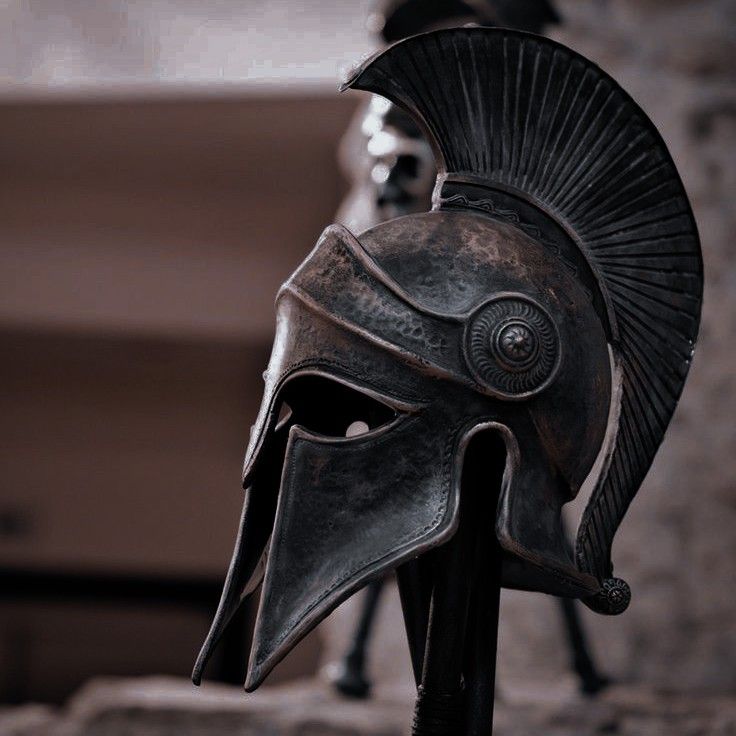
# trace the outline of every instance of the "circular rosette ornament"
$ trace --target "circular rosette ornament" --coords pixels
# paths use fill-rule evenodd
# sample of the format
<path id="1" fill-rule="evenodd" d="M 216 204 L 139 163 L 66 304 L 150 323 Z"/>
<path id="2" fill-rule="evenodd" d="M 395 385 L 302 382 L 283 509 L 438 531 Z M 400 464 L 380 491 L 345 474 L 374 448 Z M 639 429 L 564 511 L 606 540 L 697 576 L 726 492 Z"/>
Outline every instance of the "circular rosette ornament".
<path id="1" fill-rule="evenodd" d="M 497 297 L 483 304 L 472 316 L 467 324 L 465 338 L 465 354 L 471 373 L 478 382 L 496 394 L 512 399 L 529 397 L 545 388 L 553 378 L 560 361 L 560 344 L 556 326 L 546 311 L 537 303 L 523 295 L 512 294 Z"/>

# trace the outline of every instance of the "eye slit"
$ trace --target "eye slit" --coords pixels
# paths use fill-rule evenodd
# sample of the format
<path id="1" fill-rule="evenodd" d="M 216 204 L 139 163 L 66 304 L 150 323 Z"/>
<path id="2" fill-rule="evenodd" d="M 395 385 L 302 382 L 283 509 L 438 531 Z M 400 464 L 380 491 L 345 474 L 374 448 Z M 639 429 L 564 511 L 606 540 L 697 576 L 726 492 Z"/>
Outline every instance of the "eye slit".
<path id="1" fill-rule="evenodd" d="M 359 391 L 336 381 L 320 376 L 300 376 L 288 382 L 284 389 L 282 401 L 291 408 L 290 422 L 301 426 L 310 431 L 330 437 L 353 437 L 363 434 L 391 421 L 396 417 L 396 412 L 385 404 Z"/>
<path id="2" fill-rule="evenodd" d="M 280 427 L 290 419 L 293 413 L 292 409 L 286 401 L 282 401 L 276 423 L 276 427 Z"/>

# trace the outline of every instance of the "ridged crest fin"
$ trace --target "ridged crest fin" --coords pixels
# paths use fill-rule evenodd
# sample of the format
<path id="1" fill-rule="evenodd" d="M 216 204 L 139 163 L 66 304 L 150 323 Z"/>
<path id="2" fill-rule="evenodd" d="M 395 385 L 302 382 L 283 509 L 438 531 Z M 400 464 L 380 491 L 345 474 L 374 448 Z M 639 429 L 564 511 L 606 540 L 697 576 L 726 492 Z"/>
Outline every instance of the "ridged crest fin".
<path id="1" fill-rule="evenodd" d="M 585 511 L 577 537 L 576 551 L 579 568 L 609 582 L 620 603 L 623 582 L 612 582 L 611 547 L 616 530 L 648 470 L 673 413 L 687 375 L 697 335 L 702 297 L 702 260 L 696 227 L 685 191 L 665 144 L 646 114 L 614 80 L 587 59 L 548 39 L 506 29 L 463 28 L 438 31 L 409 38 L 366 61 L 344 86 L 376 93 L 405 108 L 426 130 L 435 149 L 440 177 L 472 181 L 524 196 L 566 229 L 593 268 L 608 307 L 619 386 L 618 421 L 600 477 Z"/>

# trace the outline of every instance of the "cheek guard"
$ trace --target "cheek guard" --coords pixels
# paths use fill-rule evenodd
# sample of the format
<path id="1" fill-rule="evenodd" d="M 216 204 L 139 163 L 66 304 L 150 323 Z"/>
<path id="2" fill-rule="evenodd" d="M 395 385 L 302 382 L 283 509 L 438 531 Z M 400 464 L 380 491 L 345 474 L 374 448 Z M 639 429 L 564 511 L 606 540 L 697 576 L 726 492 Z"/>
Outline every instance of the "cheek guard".
<path id="1" fill-rule="evenodd" d="M 252 691 L 289 649 L 339 603 L 372 578 L 449 541 L 458 529 L 464 447 L 475 430 L 491 427 L 501 434 L 506 448 L 505 471 L 492 530 L 504 554 L 500 581 L 506 586 L 579 598 L 599 613 L 621 613 L 628 603 L 628 585 L 613 576 L 611 549 L 615 533 L 650 466 L 682 390 L 696 339 L 702 293 L 702 266 L 697 232 L 679 177 L 659 135 L 637 105 L 597 67 L 555 42 L 507 30 L 466 28 L 415 36 L 364 63 L 346 85 L 384 96 L 410 113 L 433 145 L 439 170 L 432 212 L 393 219 L 356 236 L 333 225 L 279 293 L 276 335 L 261 412 L 252 433 L 244 470 L 245 504 L 238 540 L 218 612 L 195 669 L 195 682 L 229 619 L 245 596 L 263 582 L 246 687 Z M 560 521 L 563 505 L 575 496 L 599 456 L 601 468 L 579 530 L 573 562 Z M 367 410 L 366 397 L 378 402 L 389 415 L 359 436 L 345 436 L 356 409 Z M 353 393 L 347 396 L 298 382 L 307 377 L 327 379 Z M 276 418 L 283 402 L 294 409 L 278 426 Z"/>

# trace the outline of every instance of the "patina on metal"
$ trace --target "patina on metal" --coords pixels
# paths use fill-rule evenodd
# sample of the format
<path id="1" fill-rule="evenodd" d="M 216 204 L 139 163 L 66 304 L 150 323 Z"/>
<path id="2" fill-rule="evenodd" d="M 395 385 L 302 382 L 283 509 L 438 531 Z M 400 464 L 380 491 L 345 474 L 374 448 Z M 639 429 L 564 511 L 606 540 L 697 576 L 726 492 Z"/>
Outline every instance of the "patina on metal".
<path id="1" fill-rule="evenodd" d="M 355 233 L 394 217 L 425 211 L 429 208 L 436 175 L 433 153 L 419 126 L 409 114 L 383 97 L 372 95 L 356 114 L 340 145 L 340 162 L 351 187 L 335 218 Z M 548 24 L 560 22 L 560 18 L 547 0 L 529 0 L 523 3 L 493 0 L 471 3 L 428 3 L 424 0 L 392 0 L 380 3 L 369 18 L 369 29 L 381 32 L 378 40 L 398 40 L 400 35 L 471 23 L 484 26 L 497 26 L 542 32 Z M 370 695 L 371 685 L 366 669 L 372 623 L 381 589 L 386 581 L 382 578 L 367 585 L 355 627 L 343 658 L 326 669 L 335 690 L 346 696 L 362 698 Z M 609 680 L 599 672 L 587 643 L 587 639 L 574 599 L 556 598 L 570 651 L 570 664 L 578 679 L 581 693 L 594 696 L 608 685 Z M 530 337 L 518 326 L 511 329 L 518 339 Z"/>
<path id="2" fill-rule="evenodd" d="M 438 173 L 431 212 L 396 218 L 355 235 L 341 225 L 331 225 L 279 294 L 276 337 L 262 405 L 245 460 L 245 510 L 221 604 L 195 670 L 195 682 L 233 611 L 264 578 L 246 687 L 253 691 L 293 645 L 350 594 L 392 568 L 398 568 L 411 651 L 419 685 L 414 734 L 487 734 L 491 721 L 499 587 L 505 586 L 581 599 L 597 612 L 621 613 L 629 602 L 628 585 L 612 575 L 611 550 L 614 534 L 656 453 L 683 387 L 697 334 L 702 290 L 702 265 L 696 228 L 683 187 L 662 139 L 638 106 L 602 70 L 558 43 L 519 32 L 483 27 L 431 32 L 400 42 L 360 66 L 345 87 L 378 93 L 408 111 L 424 131 L 435 152 Z M 561 507 L 575 497 L 600 454 L 603 462 L 578 533 L 575 556 L 569 555 L 561 522 Z M 359 420 L 369 430 L 358 435 L 347 430 Z"/>

